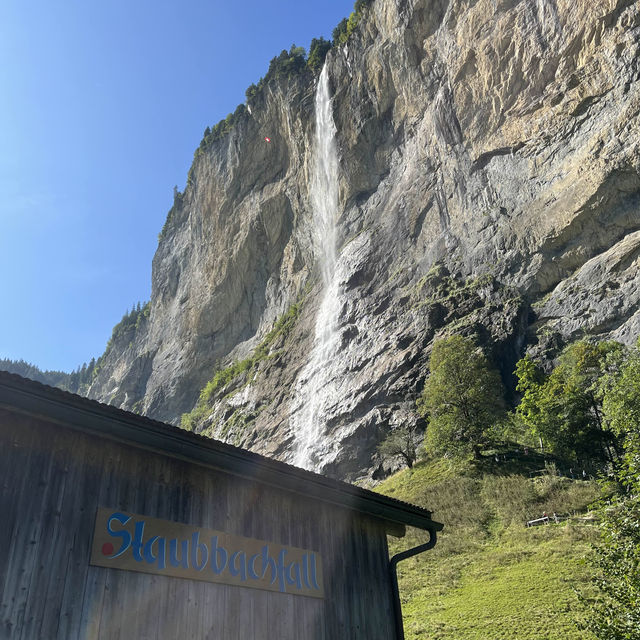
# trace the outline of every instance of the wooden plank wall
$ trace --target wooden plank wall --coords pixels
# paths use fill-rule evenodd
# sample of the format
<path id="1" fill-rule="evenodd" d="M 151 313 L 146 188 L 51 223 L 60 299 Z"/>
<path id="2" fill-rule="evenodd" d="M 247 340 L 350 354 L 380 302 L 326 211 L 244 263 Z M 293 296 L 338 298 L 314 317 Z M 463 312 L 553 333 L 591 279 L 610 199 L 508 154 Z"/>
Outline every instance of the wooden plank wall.
<path id="1" fill-rule="evenodd" d="M 15 640 L 53 639 L 186 640 L 391 640 L 395 637 L 387 564 L 386 533 L 379 522 L 347 510 L 219 472 L 9 412 L 0 409 L 0 639 Z M 321 599 L 89 566 L 90 547 L 98 505 L 228 532 L 238 535 L 317 551 L 322 555 L 326 598 Z"/>

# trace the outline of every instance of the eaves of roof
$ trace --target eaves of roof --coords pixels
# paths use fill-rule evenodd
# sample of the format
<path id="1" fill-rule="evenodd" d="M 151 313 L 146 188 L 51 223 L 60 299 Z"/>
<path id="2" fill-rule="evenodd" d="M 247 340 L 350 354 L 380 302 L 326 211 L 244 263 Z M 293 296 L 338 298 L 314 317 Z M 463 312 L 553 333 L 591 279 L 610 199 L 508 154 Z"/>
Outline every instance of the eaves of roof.
<path id="1" fill-rule="evenodd" d="M 97 436 L 115 440 L 193 463 L 216 469 L 356 511 L 385 521 L 390 534 L 403 535 L 405 526 L 413 526 L 424 530 L 439 531 L 444 525 L 432 520 L 430 511 L 353 485 L 295 467 L 219 441 L 186 431 L 173 426 L 9 373 L 0 370 L 0 407 L 36 417 Z"/>

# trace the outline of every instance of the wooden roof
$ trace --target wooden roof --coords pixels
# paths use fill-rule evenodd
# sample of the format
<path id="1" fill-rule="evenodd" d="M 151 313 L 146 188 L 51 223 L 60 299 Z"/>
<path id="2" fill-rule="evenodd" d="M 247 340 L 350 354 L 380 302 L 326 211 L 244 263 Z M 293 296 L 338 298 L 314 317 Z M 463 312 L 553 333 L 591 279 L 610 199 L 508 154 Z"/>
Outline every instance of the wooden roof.
<path id="1" fill-rule="evenodd" d="M 353 510 L 386 521 L 390 533 L 403 536 L 405 524 L 425 530 L 440 531 L 443 525 L 432 520 L 430 511 L 353 485 L 298 468 L 192 432 L 24 378 L 0 370 L 0 408 L 36 417 L 97 436 L 108 438 L 197 464 L 213 468 Z"/>

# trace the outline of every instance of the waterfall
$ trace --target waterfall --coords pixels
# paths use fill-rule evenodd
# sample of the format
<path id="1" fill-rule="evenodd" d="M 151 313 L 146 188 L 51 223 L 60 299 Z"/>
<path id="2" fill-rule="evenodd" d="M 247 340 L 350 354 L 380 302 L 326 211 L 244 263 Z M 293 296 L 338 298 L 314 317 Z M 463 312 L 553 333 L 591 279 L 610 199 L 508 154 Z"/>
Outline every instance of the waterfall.
<path id="1" fill-rule="evenodd" d="M 333 119 L 327 68 L 325 64 L 319 79 L 315 99 L 315 112 L 316 126 L 313 173 L 310 191 L 314 225 L 315 245 L 319 253 L 317 257 L 321 270 L 325 292 L 334 280 L 336 261 L 336 217 L 338 202 L 338 162 L 335 133 L 336 129 Z"/>
<path id="2" fill-rule="evenodd" d="M 337 395 L 335 385 L 331 381 L 331 362 L 338 346 L 337 322 L 339 310 L 339 290 L 336 269 L 337 260 L 336 241 L 336 219 L 338 203 L 338 159 L 327 67 L 325 64 L 318 82 L 315 99 L 315 121 L 316 125 L 310 194 L 314 228 L 314 247 L 323 285 L 322 298 L 316 320 L 314 342 L 308 361 L 298 377 L 291 421 L 295 437 L 294 454 L 294 465 L 309 469 L 317 469 L 324 433 L 325 424 L 323 419 L 325 406 Z"/>

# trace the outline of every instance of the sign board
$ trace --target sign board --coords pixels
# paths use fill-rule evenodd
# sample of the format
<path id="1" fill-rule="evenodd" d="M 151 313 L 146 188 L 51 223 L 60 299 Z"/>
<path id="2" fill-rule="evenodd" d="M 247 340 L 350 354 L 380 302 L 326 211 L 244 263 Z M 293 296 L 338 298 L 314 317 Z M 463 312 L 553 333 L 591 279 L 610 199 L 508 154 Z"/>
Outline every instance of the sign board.
<path id="1" fill-rule="evenodd" d="M 188 525 L 110 509 L 100 508 L 97 513 L 90 565 L 156 574 L 321 598 L 324 597 L 321 556 L 315 552 L 224 533 Z"/>

